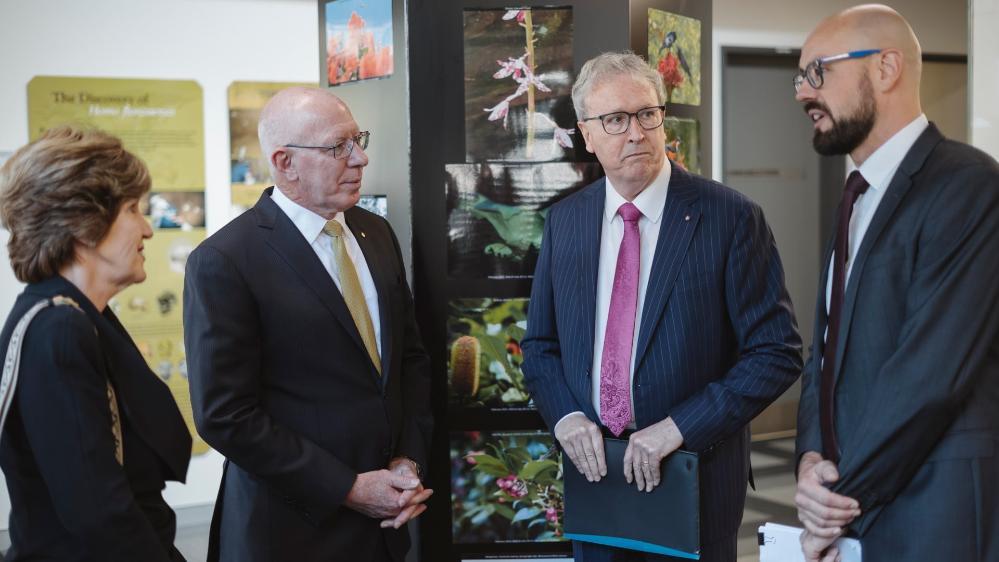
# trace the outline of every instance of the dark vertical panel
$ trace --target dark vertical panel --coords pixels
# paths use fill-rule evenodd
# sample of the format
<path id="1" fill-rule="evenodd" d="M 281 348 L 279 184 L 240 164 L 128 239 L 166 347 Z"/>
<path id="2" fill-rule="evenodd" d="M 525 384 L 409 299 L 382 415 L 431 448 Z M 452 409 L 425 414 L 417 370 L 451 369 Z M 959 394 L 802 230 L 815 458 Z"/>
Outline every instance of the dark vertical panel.
<path id="1" fill-rule="evenodd" d="M 422 560 L 436 562 L 460 560 L 460 553 L 451 543 L 448 431 L 472 429 L 516 430 L 545 428 L 539 416 L 532 412 L 507 412 L 469 416 L 448 412 L 446 315 L 448 299 L 467 297 L 528 297 L 531 280 L 460 280 L 447 278 L 447 221 L 445 190 L 445 164 L 466 161 L 464 115 L 463 9 L 506 9 L 508 3 L 480 0 L 408 0 L 411 188 L 413 221 L 413 282 L 418 322 L 433 364 L 432 403 L 437 420 L 431 454 L 430 484 L 435 490 L 427 512 L 421 516 Z M 702 25 L 702 101 L 699 107 L 677 106 L 676 115 L 697 118 L 701 123 L 702 170 L 711 170 L 711 3 L 702 1 L 636 0 L 567 0 L 560 2 L 527 1 L 517 2 L 514 7 L 572 7 L 574 28 L 573 55 L 576 74 L 586 60 L 604 51 L 619 51 L 647 41 L 647 8 L 652 7 L 701 19 Z M 504 544 L 501 549 L 510 554 L 569 552 L 567 543 Z M 577 152 L 577 160 L 593 160 L 581 147 Z M 645 47 L 635 51 L 644 54 Z"/>

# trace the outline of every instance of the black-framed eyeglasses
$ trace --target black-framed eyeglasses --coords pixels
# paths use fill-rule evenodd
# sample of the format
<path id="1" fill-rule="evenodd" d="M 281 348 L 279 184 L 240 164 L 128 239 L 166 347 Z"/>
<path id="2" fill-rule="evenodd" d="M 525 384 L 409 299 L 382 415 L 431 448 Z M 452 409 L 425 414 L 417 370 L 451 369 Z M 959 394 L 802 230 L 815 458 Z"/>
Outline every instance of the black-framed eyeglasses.
<path id="1" fill-rule="evenodd" d="M 663 124 L 665 112 L 665 105 L 659 105 L 642 108 L 633 113 L 624 111 L 614 112 L 582 119 L 581 121 L 600 120 L 602 127 L 607 134 L 615 135 L 624 133 L 628 130 L 632 116 L 636 119 L 641 127 L 646 130 L 651 130 L 659 127 Z"/>
<path id="2" fill-rule="evenodd" d="M 338 159 L 345 159 L 349 157 L 355 144 L 363 150 L 367 149 L 369 143 L 370 131 L 362 131 L 356 135 L 332 146 L 313 146 L 293 144 L 282 145 L 287 148 L 319 149 L 332 154 L 333 158 Z"/>
<path id="3" fill-rule="evenodd" d="M 874 54 L 880 53 L 882 49 L 869 49 L 865 50 L 860 50 L 819 58 L 808 64 L 803 70 L 799 69 L 797 74 L 793 78 L 793 83 L 796 93 L 800 91 L 802 85 L 806 79 L 813 89 L 817 89 L 821 88 L 824 82 L 824 73 L 828 64 L 835 62 L 844 60 L 864 58 Z"/>

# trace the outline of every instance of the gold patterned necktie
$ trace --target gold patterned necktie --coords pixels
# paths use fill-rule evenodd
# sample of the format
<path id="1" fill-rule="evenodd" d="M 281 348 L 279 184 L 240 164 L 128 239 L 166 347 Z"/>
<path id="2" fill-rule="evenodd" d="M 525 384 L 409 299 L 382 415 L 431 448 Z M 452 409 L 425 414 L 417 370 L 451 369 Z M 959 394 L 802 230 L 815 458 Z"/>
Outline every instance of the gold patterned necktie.
<path id="1" fill-rule="evenodd" d="M 331 220 L 326 223 L 323 231 L 331 237 L 331 246 L 333 251 L 335 264 L 339 278 L 341 292 L 366 349 L 379 375 L 381 374 L 381 363 L 372 322 L 356 269 L 347 251 L 343 236 L 343 226 L 335 220 Z"/>

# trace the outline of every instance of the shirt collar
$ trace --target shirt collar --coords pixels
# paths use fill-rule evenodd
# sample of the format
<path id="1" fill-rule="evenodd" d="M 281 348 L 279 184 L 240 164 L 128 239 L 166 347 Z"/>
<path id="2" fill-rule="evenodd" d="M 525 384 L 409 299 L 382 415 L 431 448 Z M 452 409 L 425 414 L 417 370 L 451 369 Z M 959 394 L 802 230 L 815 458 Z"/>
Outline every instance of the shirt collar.
<path id="1" fill-rule="evenodd" d="M 918 138 L 928 126 L 929 122 L 925 114 L 920 114 L 917 118 L 900 130 L 874 152 L 859 168 L 861 174 L 871 187 L 880 191 L 886 189 L 899 166 L 904 158 Z"/>
<path id="2" fill-rule="evenodd" d="M 327 220 L 321 216 L 291 200 L 278 186 L 274 188 L 271 197 L 274 202 L 287 216 L 310 244 L 316 241 L 326 224 Z M 334 219 L 344 225 L 343 212 L 338 212 Z"/>
<path id="3" fill-rule="evenodd" d="M 671 166 L 668 159 L 664 159 L 664 164 L 658 175 L 632 202 L 647 219 L 654 223 L 658 223 L 664 210 L 668 190 L 668 186 L 671 175 Z M 620 206 L 627 202 L 614 188 L 608 177 L 606 183 L 605 206 L 604 213 L 606 222 L 611 222 L 615 217 Z"/>

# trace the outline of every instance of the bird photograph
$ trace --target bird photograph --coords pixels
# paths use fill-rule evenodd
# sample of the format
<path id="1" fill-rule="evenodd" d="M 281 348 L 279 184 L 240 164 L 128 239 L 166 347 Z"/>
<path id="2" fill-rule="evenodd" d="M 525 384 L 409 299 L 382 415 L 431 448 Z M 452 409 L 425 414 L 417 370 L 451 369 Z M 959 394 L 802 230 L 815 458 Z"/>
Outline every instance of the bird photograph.
<path id="1" fill-rule="evenodd" d="M 648 33 L 649 41 L 648 45 L 649 63 L 661 75 L 666 91 L 668 104 L 700 105 L 701 43 L 701 22 L 697 19 L 649 8 Z"/>

